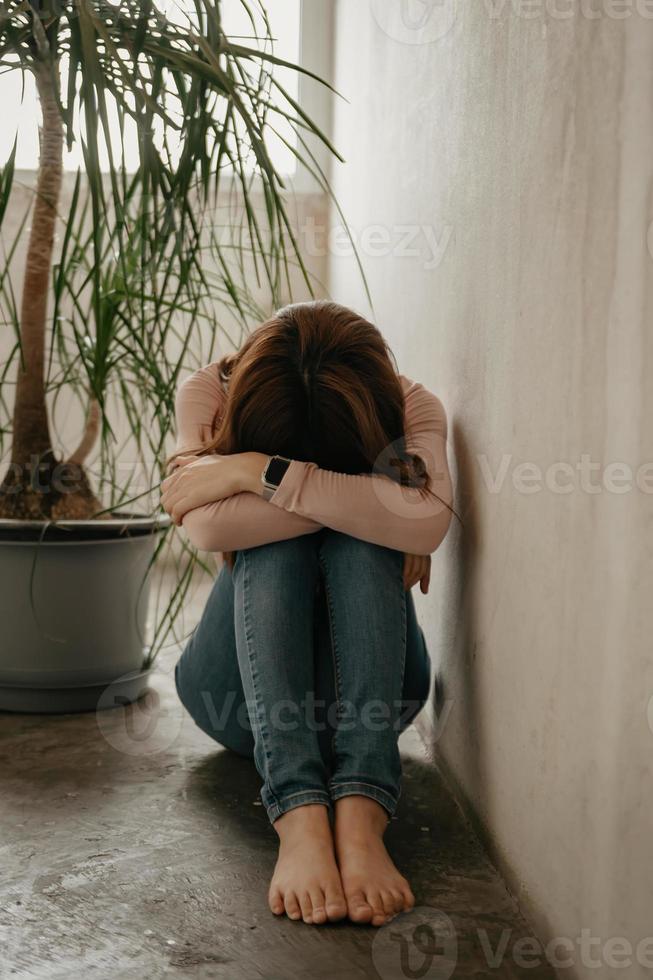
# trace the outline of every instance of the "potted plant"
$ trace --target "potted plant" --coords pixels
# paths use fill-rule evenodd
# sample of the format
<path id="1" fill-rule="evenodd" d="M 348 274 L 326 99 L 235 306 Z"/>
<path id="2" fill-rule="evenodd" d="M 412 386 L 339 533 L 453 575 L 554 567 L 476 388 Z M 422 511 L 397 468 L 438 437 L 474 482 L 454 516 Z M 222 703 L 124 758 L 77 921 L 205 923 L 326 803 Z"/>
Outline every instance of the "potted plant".
<path id="1" fill-rule="evenodd" d="M 178 610 L 192 562 L 186 564 L 178 586 L 159 617 L 156 642 L 148 648 L 144 640 L 149 574 L 168 529 L 150 492 L 160 481 L 173 422 L 174 394 L 183 365 L 203 357 L 227 322 L 242 329 L 261 312 L 248 281 L 263 282 L 271 304 L 289 294 L 291 264 L 309 280 L 290 225 L 282 178 L 269 155 L 267 135 L 282 123 L 297 133 L 288 145 L 324 189 L 328 188 L 304 137 L 325 138 L 274 76 L 274 66 L 293 67 L 275 57 L 264 8 L 241 0 L 258 38 L 254 44 L 228 38 L 222 27 L 220 0 L 197 0 L 174 19 L 148 0 L 8 0 L 0 10 L 0 66 L 34 78 L 42 116 L 39 165 L 30 209 L 12 240 L 5 242 L 6 262 L 0 272 L 0 299 L 5 325 L 14 326 L 15 340 L 0 377 L 1 451 L 11 447 L 0 486 L 0 710 L 56 711 L 94 708 L 108 683 L 127 700 L 142 694 L 154 652 Z M 84 404 L 84 428 L 74 446 L 63 446 L 56 420 L 60 404 Z M 227 244 L 214 218 L 226 185 L 237 203 Z M 14 154 L 0 176 L 0 223 L 14 197 Z M 82 145 L 84 167 L 65 185 L 62 163 L 64 146 Z M 125 142 L 130 125 L 138 131 L 138 163 L 127 168 Z M 16 302 L 16 262 L 29 223 L 20 302 Z M 126 444 L 141 476 L 125 478 L 121 468 Z"/>

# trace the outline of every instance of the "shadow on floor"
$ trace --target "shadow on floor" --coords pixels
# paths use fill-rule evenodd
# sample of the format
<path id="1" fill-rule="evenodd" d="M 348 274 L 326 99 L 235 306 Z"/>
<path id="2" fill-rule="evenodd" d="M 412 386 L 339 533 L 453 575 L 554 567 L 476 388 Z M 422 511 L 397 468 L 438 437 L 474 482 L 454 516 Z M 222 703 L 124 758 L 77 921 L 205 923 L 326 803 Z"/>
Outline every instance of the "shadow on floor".
<path id="1" fill-rule="evenodd" d="M 275 862 L 275 837 L 259 800 L 259 778 L 250 762 L 220 750 L 183 715 L 164 671 L 157 678 L 156 724 L 152 738 L 131 752 L 120 742 L 120 733 L 138 717 L 136 706 L 102 714 L 52 716 L 0 715 L 0 763 L 3 773 L 2 820 L 5 854 L 0 903 L 3 978 L 15 980 L 144 980 L 176 977 L 203 980 L 336 980 L 472 977 L 554 977 L 548 965 L 519 966 L 516 943 L 530 934 L 514 903 L 447 792 L 435 768 L 421 760 L 416 735 L 407 732 L 404 790 L 399 810 L 388 831 L 389 849 L 414 888 L 419 909 L 379 930 L 344 923 L 318 928 L 273 917 L 266 907 L 267 885 Z"/>

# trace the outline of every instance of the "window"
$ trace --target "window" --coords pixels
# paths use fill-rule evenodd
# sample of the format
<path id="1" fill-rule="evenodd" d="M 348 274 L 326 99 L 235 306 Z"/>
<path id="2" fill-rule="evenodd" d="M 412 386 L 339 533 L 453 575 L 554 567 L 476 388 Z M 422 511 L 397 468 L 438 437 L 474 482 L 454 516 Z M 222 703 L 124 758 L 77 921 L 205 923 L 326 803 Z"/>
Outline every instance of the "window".
<path id="1" fill-rule="evenodd" d="M 24 80 L 20 71 L 10 71 L 0 74 L 0 96 L 3 107 L 3 125 L 0 131 L 0 167 L 8 157 L 16 134 L 18 138 L 16 164 L 18 168 L 32 170 L 36 168 L 38 160 L 38 125 L 40 118 L 34 84 L 28 72 Z M 301 0 L 273 0 L 266 5 L 272 33 L 275 39 L 274 51 L 280 58 L 295 63 L 300 59 L 300 44 Z M 252 43 L 252 25 L 240 0 L 222 0 L 222 15 L 226 33 L 233 38 L 242 37 L 244 43 Z M 269 149 L 273 162 L 281 173 L 292 175 L 295 171 L 295 158 L 291 150 L 278 138 L 270 134 Z M 158 6 L 170 17 L 180 23 L 184 21 L 184 9 L 193 9 L 192 0 L 158 0 Z M 138 143 L 135 123 L 131 122 L 125 133 L 126 166 L 134 170 L 138 160 Z M 285 68 L 275 68 L 275 73 L 281 83 L 294 98 L 298 97 L 298 82 L 297 73 Z M 70 152 L 64 152 L 64 168 L 75 171 L 83 161 L 81 148 L 76 144 Z M 290 126 L 283 136 L 288 139 L 292 138 Z"/>

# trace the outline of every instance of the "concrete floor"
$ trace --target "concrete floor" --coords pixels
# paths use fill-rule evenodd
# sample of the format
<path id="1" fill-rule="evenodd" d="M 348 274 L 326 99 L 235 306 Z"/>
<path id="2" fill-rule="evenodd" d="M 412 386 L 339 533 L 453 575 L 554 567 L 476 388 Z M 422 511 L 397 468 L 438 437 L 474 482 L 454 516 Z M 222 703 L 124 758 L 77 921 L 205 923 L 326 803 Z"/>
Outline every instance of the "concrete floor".
<path id="1" fill-rule="evenodd" d="M 275 859 L 275 836 L 258 801 L 259 779 L 251 764 L 222 750 L 196 728 L 177 702 L 171 676 L 172 654 L 157 666 L 151 692 L 140 704 L 99 713 L 58 716 L 0 715 L 0 764 L 2 771 L 2 881 L 0 889 L 0 977 L 120 980 L 179 977 L 200 980 L 264 980 L 432 977 L 553 977 L 550 968 L 517 966 L 514 943 L 530 931 L 433 768 L 422 760 L 416 733 L 407 732 L 404 799 L 387 835 L 391 851 L 415 890 L 419 910 L 379 930 L 345 924 L 317 928 L 272 917 L 266 906 L 266 890 Z M 499 967 L 491 967 L 491 956 L 503 940 L 508 949 Z"/>

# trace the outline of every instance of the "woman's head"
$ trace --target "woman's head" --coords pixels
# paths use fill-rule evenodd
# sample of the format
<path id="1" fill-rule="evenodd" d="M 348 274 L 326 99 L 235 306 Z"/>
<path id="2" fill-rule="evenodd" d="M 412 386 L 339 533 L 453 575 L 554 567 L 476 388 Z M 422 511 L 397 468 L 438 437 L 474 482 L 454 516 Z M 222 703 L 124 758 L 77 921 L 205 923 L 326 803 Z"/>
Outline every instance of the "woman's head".
<path id="1" fill-rule="evenodd" d="M 346 473 L 365 473 L 379 467 L 379 459 L 391 455 L 388 468 L 404 482 L 404 399 L 401 383 L 384 339 L 376 327 L 356 313 L 334 302 L 297 303 L 281 309 L 252 333 L 237 353 L 221 361 L 221 373 L 228 384 L 226 409 L 217 424 L 215 437 L 204 451 L 227 454 L 248 451 L 283 455 L 294 459 L 312 461 L 323 468 Z"/>

